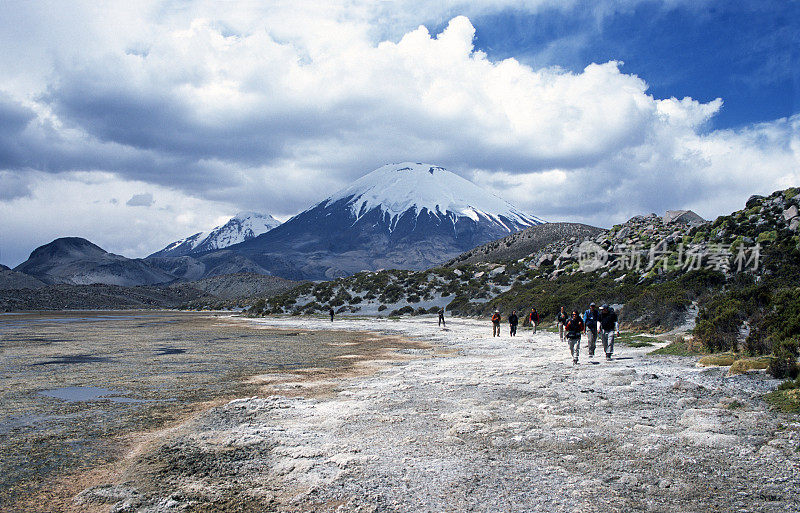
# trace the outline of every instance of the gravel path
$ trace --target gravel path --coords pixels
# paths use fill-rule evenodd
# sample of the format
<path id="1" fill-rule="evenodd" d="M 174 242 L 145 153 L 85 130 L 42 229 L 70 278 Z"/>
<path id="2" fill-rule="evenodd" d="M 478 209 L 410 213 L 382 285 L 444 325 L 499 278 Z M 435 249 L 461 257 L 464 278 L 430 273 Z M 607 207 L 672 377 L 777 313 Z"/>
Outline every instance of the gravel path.
<path id="1" fill-rule="evenodd" d="M 113 511 L 265 511 L 621 511 L 800 511 L 800 421 L 768 410 L 760 396 L 777 384 L 760 373 L 726 378 L 726 368 L 695 368 L 694 359 L 645 355 L 651 348 L 618 347 L 616 360 L 591 362 L 584 354 L 575 368 L 557 334 L 523 332 L 516 338 L 491 338 L 488 323 L 451 318 L 447 331 L 437 329 L 435 319 L 326 321 L 292 318 L 257 321 L 269 326 L 314 329 L 372 330 L 432 341 L 433 349 L 401 349 L 417 358 L 386 362 L 376 373 L 340 380 L 332 392 L 329 383 L 279 380 L 266 386 L 275 395 L 238 400 L 210 411 L 187 425 L 158 448 L 138 458 L 123 484 L 88 489 L 75 500 L 83 504 L 114 504 Z"/>

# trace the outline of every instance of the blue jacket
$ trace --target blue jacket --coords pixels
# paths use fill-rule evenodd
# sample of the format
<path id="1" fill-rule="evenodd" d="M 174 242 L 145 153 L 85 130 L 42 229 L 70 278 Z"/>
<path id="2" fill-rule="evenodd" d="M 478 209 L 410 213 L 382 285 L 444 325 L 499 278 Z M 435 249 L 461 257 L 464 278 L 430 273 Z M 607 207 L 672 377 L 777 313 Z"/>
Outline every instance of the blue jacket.
<path id="1" fill-rule="evenodd" d="M 592 311 L 591 309 L 587 309 L 583 315 L 583 320 L 586 328 L 592 330 L 590 331 L 596 332 L 598 328 L 598 323 L 600 319 L 600 314 L 599 310 Z"/>

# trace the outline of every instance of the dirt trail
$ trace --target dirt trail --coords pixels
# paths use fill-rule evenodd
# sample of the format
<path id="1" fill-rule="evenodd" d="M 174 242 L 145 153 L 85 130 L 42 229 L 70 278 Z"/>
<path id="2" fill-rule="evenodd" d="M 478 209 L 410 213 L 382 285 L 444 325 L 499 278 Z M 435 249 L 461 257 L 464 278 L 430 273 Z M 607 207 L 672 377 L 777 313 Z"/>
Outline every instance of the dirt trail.
<path id="1" fill-rule="evenodd" d="M 490 337 L 488 323 L 451 319 L 447 331 L 438 330 L 435 319 L 326 321 L 292 318 L 257 321 L 276 328 L 371 330 L 430 341 L 434 347 L 399 349 L 415 359 L 388 361 L 375 373 L 337 379 L 335 392 L 319 395 L 312 390 L 332 384 L 302 380 L 272 383 L 265 376 L 263 396 L 236 400 L 199 416 L 163 445 L 137 459 L 125 483 L 88 489 L 78 501 L 113 504 L 112 511 L 611 511 L 800 511 L 800 426 L 799 419 L 770 412 L 759 396 L 777 384 L 760 373 L 726 377 L 724 368 L 695 368 L 693 359 L 645 355 L 651 348 L 618 347 L 616 360 L 591 362 L 584 353 L 575 368 L 557 334 L 523 332 L 516 339 Z"/>

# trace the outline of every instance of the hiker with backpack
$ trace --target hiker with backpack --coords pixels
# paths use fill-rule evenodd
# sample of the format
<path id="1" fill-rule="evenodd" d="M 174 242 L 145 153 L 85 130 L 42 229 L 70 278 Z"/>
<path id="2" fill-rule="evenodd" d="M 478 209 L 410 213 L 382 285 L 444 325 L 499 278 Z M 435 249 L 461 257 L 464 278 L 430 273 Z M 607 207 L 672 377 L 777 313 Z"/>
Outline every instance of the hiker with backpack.
<path id="1" fill-rule="evenodd" d="M 587 333 L 589 357 L 591 358 L 594 356 L 598 331 L 598 325 L 600 314 L 595 303 L 591 302 L 589 308 L 584 312 L 583 317 L 585 328 Z"/>
<path id="2" fill-rule="evenodd" d="M 500 324 L 501 318 L 499 310 L 495 310 L 494 314 L 492 315 L 491 320 L 493 327 L 493 336 L 500 336 Z"/>
<path id="3" fill-rule="evenodd" d="M 532 328 L 532 333 L 536 333 L 537 326 L 540 321 L 540 318 L 538 313 L 535 307 L 531 309 L 531 313 L 528 316 L 528 321 L 529 321 Z"/>
<path id="4" fill-rule="evenodd" d="M 563 343 L 565 336 L 565 324 L 569 319 L 569 315 L 566 310 L 565 306 L 562 306 L 557 316 L 557 322 L 559 330 L 560 339 Z"/>
<path id="5" fill-rule="evenodd" d="M 599 318 L 601 338 L 603 346 L 606 356 L 606 360 L 611 360 L 613 354 L 615 338 L 619 335 L 619 326 L 618 317 L 615 311 L 609 305 L 605 304 L 600 309 L 601 313 Z"/>
<path id="6" fill-rule="evenodd" d="M 515 310 L 514 309 L 508 319 L 510 330 L 510 336 L 513 337 L 516 335 L 517 327 L 519 320 Z"/>
<path id="7" fill-rule="evenodd" d="M 441 308 L 438 313 L 438 318 L 439 326 L 446 326 L 444 314 L 444 308 Z"/>
<path id="8" fill-rule="evenodd" d="M 565 326 L 566 335 L 574 365 L 578 364 L 579 353 L 581 333 L 585 331 L 585 326 L 582 319 L 580 317 L 577 310 L 573 310 L 571 318 L 567 322 Z"/>

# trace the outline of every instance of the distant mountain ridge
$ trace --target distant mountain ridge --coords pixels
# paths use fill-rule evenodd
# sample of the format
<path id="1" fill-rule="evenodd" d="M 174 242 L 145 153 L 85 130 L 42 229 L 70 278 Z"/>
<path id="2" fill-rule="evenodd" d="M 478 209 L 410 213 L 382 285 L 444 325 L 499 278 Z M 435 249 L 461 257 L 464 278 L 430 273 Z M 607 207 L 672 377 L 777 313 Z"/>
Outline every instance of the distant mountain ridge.
<path id="1" fill-rule="evenodd" d="M 167 257 L 175 257 L 201 253 L 218 249 L 222 249 L 258 236 L 278 226 L 280 222 L 268 214 L 253 212 L 240 212 L 223 225 L 214 228 L 208 232 L 200 232 L 170 244 L 161 250 L 150 255 L 146 258 Z"/>
<path id="2" fill-rule="evenodd" d="M 13 270 L 35 277 L 46 284 L 70 284 L 77 285 L 100 284 L 125 286 L 150 285 L 166 283 L 175 280 L 174 276 L 152 266 L 140 259 L 131 259 L 110 253 L 85 239 L 77 237 L 67 237 L 57 239 L 35 249 L 27 260 Z"/>

